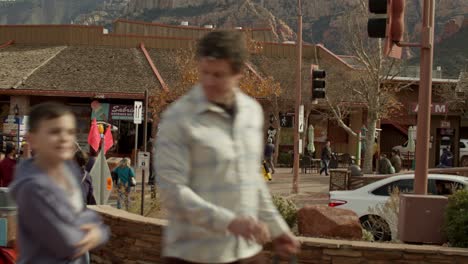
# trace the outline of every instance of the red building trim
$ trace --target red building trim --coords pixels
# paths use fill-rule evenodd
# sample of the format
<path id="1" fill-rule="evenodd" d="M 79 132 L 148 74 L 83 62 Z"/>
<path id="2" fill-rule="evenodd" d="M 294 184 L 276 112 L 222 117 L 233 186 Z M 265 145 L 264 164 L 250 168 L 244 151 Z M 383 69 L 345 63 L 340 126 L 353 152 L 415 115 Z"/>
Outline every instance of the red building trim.
<path id="1" fill-rule="evenodd" d="M 144 54 L 146 59 L 148 62 L 156 78 L 157 78 L 161 85 L 164 91 L 168 92 L 169 90 L 167 85 L 164 81 L 157 68 L 153 62 L 150 56 L 145 47 L 143 42 L 141 43 L 140 44 L 140 48 Z"/>
<path id="2" fill-rule="evenodd" d="M 14 42 L 14 40 L 11 40 L 7 42 L 1 45 L 0 44 L 0 49 L 5 48 L 13 44 Z"/>
<path id="3" fill-rule="evenodd" d="M 37 24 L 33 25 L 23 24 L 20 24 L 16 25 L 0 25 L 0 27 L 23 27 L 21 28 L 28 27 L 63 27 L 68 28 L 66 27 L 85 28 L 92 28 L 101 29 L 105 28 L 103 26 L 89 25 L 83 25 L 65 24 Z"/>
<path id="4" fill-rule="evenodd" d="M 245 64 L 249 71 L 250 70 L 256 77 L 257 78 L 261 81 L 265 80 L 263 78 L 263 77 L 258 74 L 258 73 L 249 62 L 245 62 Z"/>
<path id="5" fill-rule="evenodd" d="M 0 89 L 0 95 L 18 95 L 39 96 L 62 97 L 78 97 L 102 99 L 144 99 L 144 93 L 102 93 L 92 92 L 70 91 L 43 90 L 23 89 Z"/>
<path id="6" fill-rule="evenodd" d="M 350 69 L 354 70 L 358 70 L 358 69 L 349 64 L 344 60 L 337 55 L 335 54 L 331 51 L 326 48 L 321 44 L 317 44 L 316 46 L 317 48 L 322 50 L 326 53 L 334 58 L 338 61 L 340 62 Z"/>
<path id="7" fill-rule="evenodd" d="M 383 119 L 381 123 L 382 124 L 391 125 L 401 132 L 402 133 L 407 136 L 408 136 L 408 131 L 409 125 L 402 125 L 397 123 L 397 122 L 387 119 Z"/>

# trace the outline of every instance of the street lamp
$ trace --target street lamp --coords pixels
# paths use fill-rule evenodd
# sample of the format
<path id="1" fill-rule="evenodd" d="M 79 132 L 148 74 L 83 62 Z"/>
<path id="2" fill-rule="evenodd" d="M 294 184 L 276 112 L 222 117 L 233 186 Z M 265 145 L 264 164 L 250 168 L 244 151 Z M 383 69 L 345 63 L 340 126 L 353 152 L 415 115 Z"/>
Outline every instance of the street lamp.
<path id="1" fill-rule="evenodd" d="M 17 146 L 16 148 L 19 154 L 20 146 L 20 125 L 21 121 L 19 117 L 19 108 L 17 104 L 16 104 L 14 108 L 15 121 L 17 122 Z"/>

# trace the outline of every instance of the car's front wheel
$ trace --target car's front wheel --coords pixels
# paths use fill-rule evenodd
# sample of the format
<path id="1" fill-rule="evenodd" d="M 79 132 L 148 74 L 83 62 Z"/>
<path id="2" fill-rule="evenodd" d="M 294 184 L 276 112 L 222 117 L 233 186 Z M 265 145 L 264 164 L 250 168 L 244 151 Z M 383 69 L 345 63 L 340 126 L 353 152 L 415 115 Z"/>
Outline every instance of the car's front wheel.
<path id="1" fill-rule="evenodd" d="M 378 216 L 374 215 L 369 215 L 361 217 L 360 221 L 363 228 L 372 234 L 374 238 L 374 241 L 379 242 L 390 241 L 391 239 L 391 230 L 387 222 L 382 218 Z"/>

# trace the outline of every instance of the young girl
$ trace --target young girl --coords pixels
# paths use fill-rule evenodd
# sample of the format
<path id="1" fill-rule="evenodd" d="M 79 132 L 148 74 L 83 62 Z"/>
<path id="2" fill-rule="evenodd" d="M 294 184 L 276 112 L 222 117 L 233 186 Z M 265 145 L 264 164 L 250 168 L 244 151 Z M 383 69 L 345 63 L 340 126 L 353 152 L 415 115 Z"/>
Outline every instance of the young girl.
<path id="1" fill-rule="evenodd" d="M 16 176 L 10 191 L 18 206 L 18 240 L 21 253 L 17 264 L 36 263 L 59 264 L 84 264 L 89 263 L 89 251 L 105 243 L 109 238 L 109 231 L 95 212 L 85 209 L 80 184 L 80 171 L 72 161 L 75 149 L 76 129 L 75 118 L 71 110 L 62 104 L 52 103 L 43 103 L 32 108 L 29 115 L 28 132 L 28 140 L 35 153 L 34 157 L 20 163 L 16 170 Z"/>
<path id="2" fill-rule="evenodd" d="M 131 189 L 132 185 L 132 178 L 136 177 L 133 170 L 130 166 L 130 159 L 126 158 L 123 158 L 120 163 L 119 166 L 115 168 L 113 172 L 117 175 L 118 183 L 118 194 L 117 209 L 121 209 L 122 205 L 122 201 L 124 202 L 126 210 L 128 211 L 130 200 L 130 196 L 129 196 Z"/>
<path id="3" fill-rule="evenodd" d="M 90 205 L 96 205 L 96 201 L 94 196 L 93 194 L 93 190 L 94 190 L 91 176 L 87 170 L 86 172 L 86 165 L 88 161 L 88 158 L 85 152 L 84 153 L 81 149 L 77 149 L 75 155 L 74 154 L 74 159 L 76 163 L 79 167 L 80 168 L 81 182 L 81 186 L 83 194 L 83 197 L 85 204 Z"/>

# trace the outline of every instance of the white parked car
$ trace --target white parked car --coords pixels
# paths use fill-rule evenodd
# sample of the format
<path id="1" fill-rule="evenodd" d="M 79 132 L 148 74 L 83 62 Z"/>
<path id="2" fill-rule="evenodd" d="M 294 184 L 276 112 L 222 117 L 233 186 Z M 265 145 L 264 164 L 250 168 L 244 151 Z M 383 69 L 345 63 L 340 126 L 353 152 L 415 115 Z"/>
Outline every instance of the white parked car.
<path id="1" fill-rule="evenodd" d="M 385 219 L 391 217 L 388 215 L 382 215 L 382 210 L 376 210 L 375 208 L 383 208 L 385 204 L 389 199 L 392 192 L 396 187 L 402 193 L 413 193 L 414 174 L 408 174 L 406 175 L 392 176 L 351 191 L 330 191 L 330 197 L 329 206 L 334 207 L 351 210 L 357 214 L 364 229 L 365 229 L 373 234 L 375 241 L 388 241 L 392 239 L 392 229 L 396 228 L 394 222 L 392 227 L 388 224 L 396 221 L 394 219 Z M 437 174 L 430 174 L 428 177 L 428 193 L 438 195 L 448 195 L 452 194 L 453 190 L 464 189 L 468 189 L 468 178 L 460 176 Z"/>
<path id="2" fill-rule="evenodd" d="M 397 146 L 395 146 L 391 149 L 394 150 L 398 150 L 400 154 L 400 155 L 405 156 L 407 156 L 410 151 L 408 144 L 408 142 L 407 140 L 404 144 Z"/>
<path id="3" fill-rule="evenodd" d="M 468 167 L 468 139 L 460 139 L 459 145 L 459 149 L 460 151 L 459 156 L 460 166 L 463 167 Z M 398 146 L 394 146 L 391 150 L 398 150 L 402 156 L 407 156 L 409 152 L 408 144 L 408 140 L 403 144 Z M 444 147 L 445 148 L 450 148 L 450 139 L 447 137 L 443 137 L 441 141 L 439 156 L 442 155 Z"/>
<path id="4" fill-rule="evenodd" d="M 464 167 L 468 167 L 468 139 L 460 139 L 459 147 L 460 149 L 460 166 Z"/>

